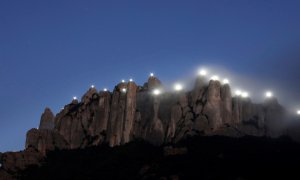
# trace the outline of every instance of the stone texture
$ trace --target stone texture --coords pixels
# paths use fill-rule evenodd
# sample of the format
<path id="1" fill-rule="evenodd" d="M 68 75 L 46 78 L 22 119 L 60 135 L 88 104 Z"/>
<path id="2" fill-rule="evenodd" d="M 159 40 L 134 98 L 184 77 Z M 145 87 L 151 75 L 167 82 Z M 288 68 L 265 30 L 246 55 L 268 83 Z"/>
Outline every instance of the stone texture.
<path id="1" fill-rule="evenodd" d="M 46 155 L 47 151 L 52 151 L 57 149 L 59 150 L 64 149 L 68 149 L 69 146 L 67 142 L 58 132 L 46 129 L 41 129 L 39 130 L 35 129 L 31 129 L 31 130 L 27 132 L 26 141 L 26 149 L 31 148 L 33 148 L 39 151 L 41 154 Z"/>
<path id="2" fill-rule="evenodd" d="M 54 129 L 54 116 L 50 108 L 46 108 L 44 112 L 41 117 L 39 128 L 40 129 L 50 129 L 50 130 Z"/>
<path id="3" fill-rule="evenodd" d="M 17 171 L 24 170 L 29 166 L 32 165 L 39 165 L 42 159 L 43 159 L 43 155 L 33 148 L 27 148 L 26 150 L 19 152 L 12 152 L 4 153 L 2 159 L 2 167 L 7 173 L 12 174 L 16 173 Z M 0 178 L 2 178 L 1 175 Z"/>
<path id="4" fill-rule="evenodd" d="M 207 97 L 207 101 L 204 107 L 203 111 L 204 115 L 208 117 L 210 130 L 215 130 L 221 126 L 222 126 L 222 108 L 221 89 L 221 85 L 219 81 L 215 81 L 211 80 L 208 87 L 206 97 Z"/>

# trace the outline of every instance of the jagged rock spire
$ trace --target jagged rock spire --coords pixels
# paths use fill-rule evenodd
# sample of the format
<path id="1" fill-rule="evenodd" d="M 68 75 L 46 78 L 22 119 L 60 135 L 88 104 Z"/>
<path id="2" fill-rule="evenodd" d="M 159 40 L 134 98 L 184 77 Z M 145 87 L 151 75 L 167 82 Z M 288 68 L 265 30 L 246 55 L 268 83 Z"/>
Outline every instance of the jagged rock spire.
<path id="1" fill-rule="evenodd" d="M 45 108 L 45 110 L 41 117 L 39 128 L 40 129 L 47 129 L 51 130 L 54 129 L 54 116 L 50 108 L 46 107 L 48 108 Z"/>

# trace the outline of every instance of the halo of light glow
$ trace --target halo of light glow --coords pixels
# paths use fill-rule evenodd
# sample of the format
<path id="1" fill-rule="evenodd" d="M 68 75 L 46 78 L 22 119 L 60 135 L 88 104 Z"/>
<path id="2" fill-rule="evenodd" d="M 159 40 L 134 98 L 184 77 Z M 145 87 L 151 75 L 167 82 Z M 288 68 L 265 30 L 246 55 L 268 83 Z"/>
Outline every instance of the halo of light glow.
<path id="1" fill-rule="evenodd" d="M 229 84 L 229 81 L 226 77 L 223 81 L 223 84 Z"/>
<path id="2" fill-rule="evenodd" d="M 91 88 L 95 88 L 95 86 L 93 85 L 91 85 Z"/>
<path id="3" fill-rule="evenodd" d="M 160 95 L 161 93 L 162 92 L 158 89 L 154 89 L 153 92 L 154 95 Z"/>
<path id="4" fill-rule="evenodd" d="M 126 88 L 122 88 L 121 90 L 124 94 L 125 92 L 126 94 L 127 90 Z"/>
<path id="5" fill-rule="evenodd" d="M 297 110 L 297 115 L 300 115 L 300 110 Z"/>
<path id="6" fill-rule="evenodd" d="M 133 82 L 133 79 L 131 78 L 128 80 L 131 82 Z"/>
<path id="7" fill-rule="evenodd" d="M 181 83 L 177 83 L 174 85 L 174 89 L 175 91 L 179 91 L 183 90 L 183 85 L 179 84 Z"/>
<path id="8" fill-rule="evenodd" d="M 273 97 L 273 93 L 271 91 L 267 91 L 265 94 L 266 97 L 269 98 Z"/>
<path id="9" fill-rule="evenodd" d="M 249 97 L 249 93 L 248 92 L 244 92 L 240 95 L 244 98 L 248 98 Z"/>
<path id="10" fill-rule="evenodd" d="M 219 77 L 217 75 L 213 75 L 211 78 L 211 80 L 215 81 L 219 80 Z"/>
<path id="11" fill-rule="evenodd" d="M 103 91 L 106 92 L 109 90 L 106 88 L 104 88 Z"/>
<path id="12" fill-rule="evenodd" d="M 120 81 L 123 83 L 125 83 L 125 80 Z"/>
<path id="13" fill-rule="evenodd" d="M 150 77 L 154 77 L 154 73 L 150 73 Z"/>
<path id="14" fill-rule="evenodd" d="M 241 96 L 242 92 L 240 90 L 236 90 L 235 93 L 236 96 Z"/>
<path id="15" fill-rule="evenodd" d="M 75 96 L 74 95 L 73 100 L 77 100 L 77 97 Z"/>
<path id="16" fill-rule="evenodd" d="M 199 72 L 199 75 L 202 76 L 206 76 L 207 75 L 207 71 L 205 69 L 201 69 Z"/>

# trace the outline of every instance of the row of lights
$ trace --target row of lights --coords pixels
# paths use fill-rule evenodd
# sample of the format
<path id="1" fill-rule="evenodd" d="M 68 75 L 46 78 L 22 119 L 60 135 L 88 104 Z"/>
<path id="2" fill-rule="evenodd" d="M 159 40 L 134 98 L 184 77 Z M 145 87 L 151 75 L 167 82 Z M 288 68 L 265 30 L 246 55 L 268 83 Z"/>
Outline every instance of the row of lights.
<path id="1" fill-rule="evenodd" d="M 240 96 L 244 98 L 248 98 L 249 97 L 249 93 L 245 91 L 237 90 L 236 89 L 235 94 L 236 96 Z M 199 72 L 199 75 L 202 76 L 206 76 L 208 74 L 207 70 L 203 69 L 202 68 Z M 273 97 L 273 93 L 271 91 L 267 91 L 265 94 L 266 98 L 270 98 Z M 215 75 L 214 74 L 211 78 L 211 80 L 217 81 L 218 79 L 219 81 L 219 76 Z M 229 84 L 229 80 L 226 78 L 222 80 L 223 84 Z"/>
<path id="2" fill-rule="evenodd" d="M 237 96 L 239 96 L 243 98 L 247 98 L 249 97 L 249 93 L 245 91 L 237 90 L 235 92 L 236 97 Z M 178 83 L 176 83 L 173 88 L 174 88 L 175 91 L 182 91 L 184 88 L 182 84 Z M 202 76 L 207 76 L 208 74 L 207 70 L 203 69 L 202 68 L 199 72 L 199 75 Z M 267 98 L 271 98 L 273 97 L 273 93 L 271 91 L 267 91 L 265 94 L 266 99 Z M 161 90 L 159 89 L 154 89 L 152 93 L 156 96 L 161 94 Z M 213 75 L 210 80 L 219 81 L 219 76 L 215 75 Z M 223 84 L 229 84 L 230 80 L 226 78 L 222 80 Z M 127 89 L 122 87 L 121 92 L 126 93 L 127 91 Z M 154 73 L 150 73 L 150 77 L 154 77 Z M 104 88 L 103 91 L 106 92 L 109 90 L 106 88 Z M 300 110 L 297 110 L 297 115 L 300 115 Z M 133 79 L 131 78 L 130 77 L 129 82 L 133 82 Z M 75 96 L 74 95 L 73 100 L 77 100 L 77 97 Z M 120 82 L 124 83 L 126 82 L 124 79 Z M 93 85 L 91 85 L 91 88 L 95 88 L 95 86 Z"/>

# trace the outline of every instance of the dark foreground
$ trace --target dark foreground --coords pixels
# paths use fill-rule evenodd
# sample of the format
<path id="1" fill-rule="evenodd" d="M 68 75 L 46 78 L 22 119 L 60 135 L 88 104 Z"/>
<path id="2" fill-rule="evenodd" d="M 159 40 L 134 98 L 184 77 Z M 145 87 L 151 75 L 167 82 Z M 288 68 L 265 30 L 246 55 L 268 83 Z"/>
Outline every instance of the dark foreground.
<path id="1" fill-rule="evenodd" d="M 300 145 L 293 142 L 286 138 L 275 139 L 247 137 L 239 139 L 222 137 L 196 137 L 177 144 L 173 149 L 169 148 L 172 153 L 166 154 L 166 148 L 153 146 L 144 142 L 133 142 L 123 146 L 112 148 L 106 146 L 96 147 L 80 150 L 71 150 L 51 152 L 42 167 L 30 167 L 27 171 L 20 173 L 20 179 L 115 179 L 233 179 L 237 180 L 258 179 L 300 179 Z"/>

